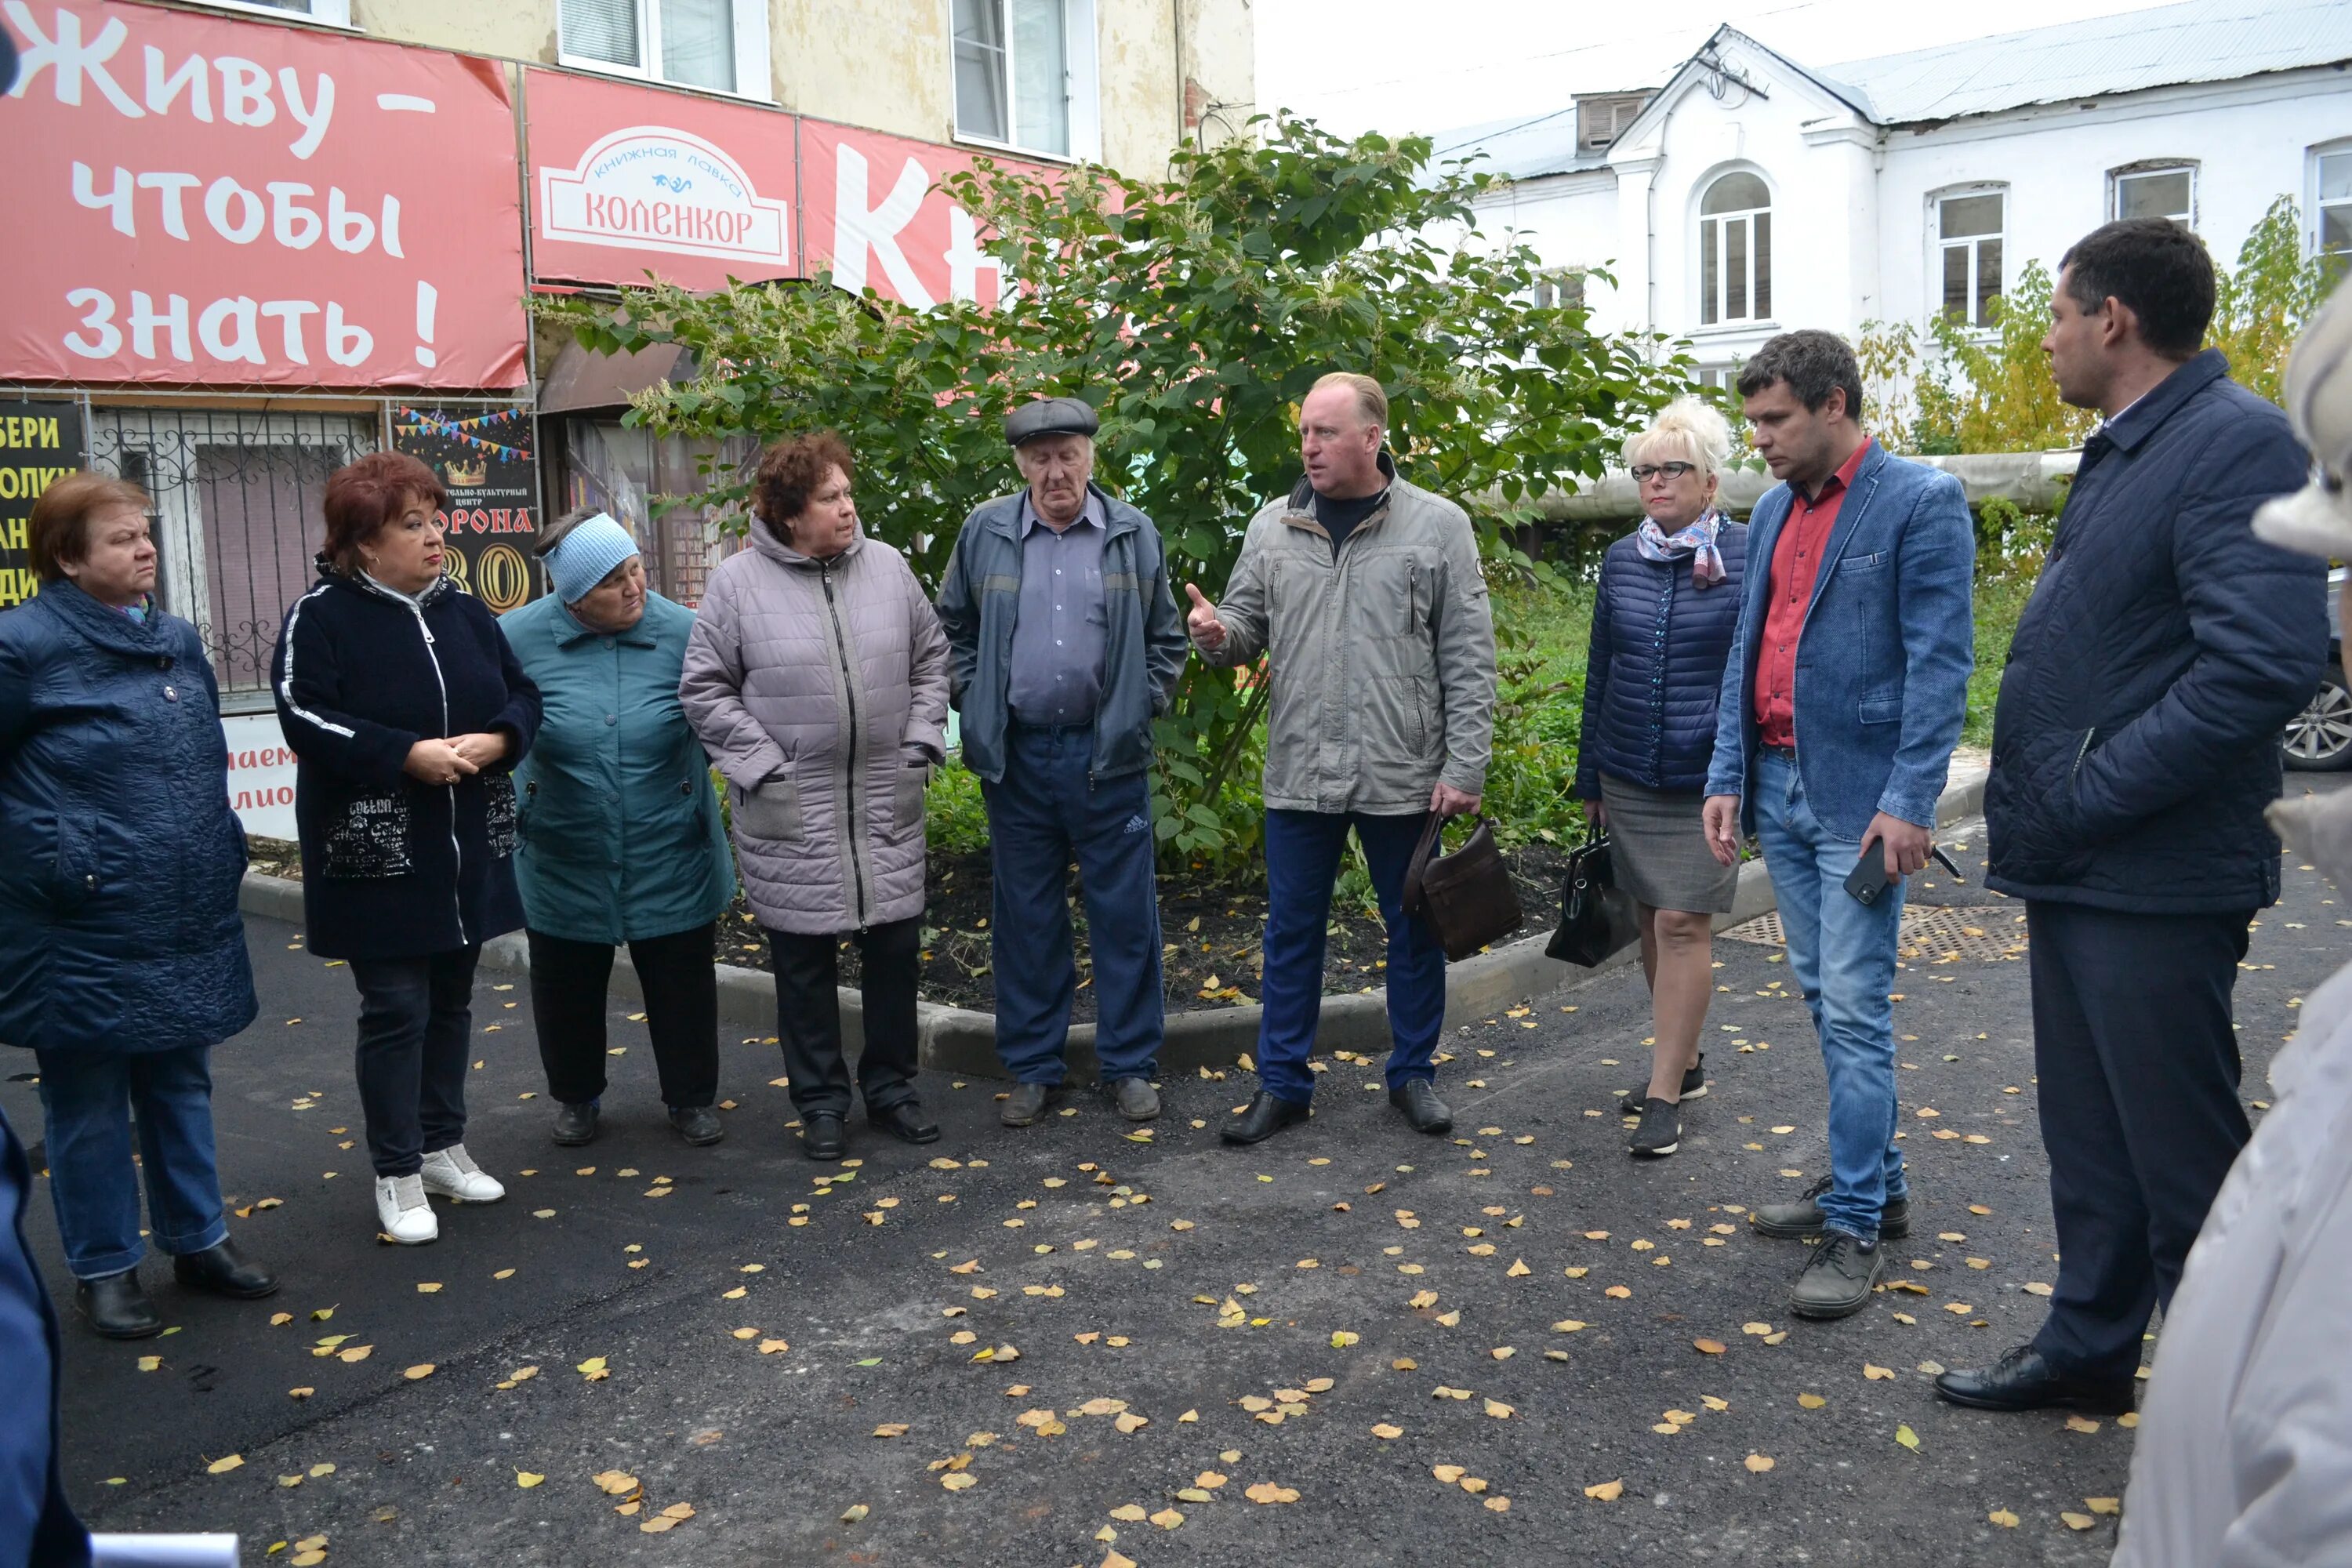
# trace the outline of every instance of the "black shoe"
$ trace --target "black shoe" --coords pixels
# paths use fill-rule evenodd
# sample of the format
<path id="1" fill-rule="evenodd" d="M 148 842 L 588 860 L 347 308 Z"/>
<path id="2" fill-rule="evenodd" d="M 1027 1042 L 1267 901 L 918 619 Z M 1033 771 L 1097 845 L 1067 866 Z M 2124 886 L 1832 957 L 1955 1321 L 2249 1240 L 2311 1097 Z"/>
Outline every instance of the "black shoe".
<path id="1" fill-rule="evenodd" d="M 96 1333 L 106 1338 L 123 1340 L 153 1337 L 164 1327 L 141 1284 L 135 1268 L 77 1283 L 76 1306 Z"/>
<path id="2" fill-rule="evenodd" d="M 668 1108 L 668 1120 L 688 1145 L 699 1147 L 714 1144 L 725 1137 L 725 1128 L 714 1109 L 709 1106 Z"/>
<path id="3" fill-rule="evenodd" d="M 1881 1275 L 1884 1247 L 1875 1243 L 1865 1243 L 1849 1232 L 1832 1228 L 1825 1230 L 1789 1292 L 1790 1312 L 1800 1317 L 1815 1320 L 1838 1320 L 1859 1311 L 1868 1301 Z"/>
<path id="4" fill-rule="evenodd" d="M 1157 1090 L 1147 1079 L 1138 1077 L 1117 1079 L 1106 1087 L 1107 1096 L 1122 1117 L 1132 1121 L 1146 1121 L 1157 1119 L 1160 1113 L 1160 1100 Z"/>
<path id="5" fill-rule="evenodd" d="M 1003 1124 L 1009 1127 L 1028 1127 L 1039 1120 L 1065 1097 L 1061 1084 L 1019 1083 L 1001 1106 L 1000 1118 Z"/>
<path id="6" fill-rule="evenodd" d="M 868 1107 L 868 1121 L 870 1125 L 903 1142 L 912 1144 L 927 1144 L 938 1141 L 941 1133 L 938 1126 L 924 1119 L 919 1101 L 908 1100 L 876 1110 Z"/>
<path id="7" fill-rule="evenodd" d="M 1640 1121 L 1630 1141 L 1630 1152 L 1636 1156 L 1661 1157 L 1672 1155 L 1678 1148 L 1681 1131 L 1676 1104 L 1653 1096 L 1645 1100 L 1640 1113 Z"/>
<path id="8" fill-rule="evenodd" d="M 551 1130 L 552 1142 L 562 1146 L 578 1146 L 591 1142 L 598 1134 L 600 1108 L 596 1101 L 561 1104 Z"/>
<path id="9" fill-rule="evenodd" d="M 1310 1106 L 1280 1099 L 1263 1089 L 1255 1093 L 1245 1110 L 1221 1130 L 1220 1137 L 1227 1143 L 1244 1145 L 1260 1142 L 1285 1127 L 1308 1120 Z"/>
<path id="10" fill-rule="evenodd" d="M 1824 1232 L 1824 1219 L 1817 1200 L 1832 1189 L 1832 1178 L 1821 1177 L 1794 1203 L 1759 1205 L 1749 1215 L 1751 1227 L 1759 1233 L 1778 1238 L 1804 1240 L 1818 1237 Z M 1910 1233 L 1908 1194 L 1887 1201 L 1882 1209 L 1878 1234 L 1883 1240 L 1903 1239 Z"/>
<path id="11" fill-rule="evenodd" d="M 2134 1408 L 2135 1379 L 2096 1379 L 2065 1373 L 2052 1365 L 2033 1345 L 2028 1343 L 2007 1352 L 1992 1367 L 1979 1372 L 1962 1369 L 1945 1372 L 1934 1379 L 1935 1393 L 1948 1402 L 1973 1408 L 2013 1412 L 2049 1407 L 2082 1409 L 2113 1416 Z"/>
<path id="12" fill-rule="evenodd" d="M 1402 1113 L 1409 1123 L 1418 1131 L 1431 1135 L 1441 1135 L 1450 1131 L 1453 1124 L 1451 1110 L 1436 1094 L 1432 1081 L 1422 1079 L 1412 1079 L 1389 1092 L 1390 1103 Z"/>
<path id="13" fill-rule="evenodd" d="M 1704 1069 L 1704 1052 L 1699 1054 L 1698 1064 L 1684 1072 L 1678 1093 L 1678 1103 L 1704 1098 L 1709 1090 Z M 1621 1105 L 1621 1113 L 1630 1117 L 1640 1114 L 1644 1102 L 1650 1098 L 1650 1081 L 1646 1079 L 1627 1092 Z"/>
<path id="14" fill-rule="evenodd" d="M 181 1285 L 233 1299 L 253 1300 L 269 1297 L 279 1289 L 279 1281 L 271 1273 L 240 1255 L 230 1239 L 225 1238 L 212 1247 L 173 1258 L 173 1275 Z"/>
<path id="15" fill-rule="evenodd" d="M 844 1119 L 837 1114 L 817 1113 L 804 1117 L 803 1134 L 803 1152 L 807 1158 L 815 1161 L 831 1162 L 842 1159 L 845 1152 Z"/>

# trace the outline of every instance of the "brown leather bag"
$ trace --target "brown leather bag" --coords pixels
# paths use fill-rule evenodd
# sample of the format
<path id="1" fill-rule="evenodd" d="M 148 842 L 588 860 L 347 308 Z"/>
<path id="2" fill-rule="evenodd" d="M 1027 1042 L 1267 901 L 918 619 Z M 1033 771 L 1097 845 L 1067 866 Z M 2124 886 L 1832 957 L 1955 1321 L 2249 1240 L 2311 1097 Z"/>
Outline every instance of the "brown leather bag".
<path id="1" fill-rule="evenodd" d="M 1408 866 L 1402 903 L 1406 915 L 1423 918 L 1452 961 L 1459 961 L 1519 929 L 1524 910 L 1487 821 L 1481 816 L 1460 849 L 1441 855 L 1443 818 L 1432 813 Z"/>

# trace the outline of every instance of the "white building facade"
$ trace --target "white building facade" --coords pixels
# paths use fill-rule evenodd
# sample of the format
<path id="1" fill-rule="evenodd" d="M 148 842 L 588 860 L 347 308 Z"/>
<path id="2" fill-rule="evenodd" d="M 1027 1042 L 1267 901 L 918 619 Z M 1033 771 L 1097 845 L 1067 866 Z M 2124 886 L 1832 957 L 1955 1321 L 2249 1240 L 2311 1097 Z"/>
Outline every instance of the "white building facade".
<path id="1" fill-rule="evenodd" d="M 2352 255 L 2352 5 L 2328 0 L 2195 0 L 2184 5 L 1822 68 L 1808 68 L 1725 26 L 1655 93 L 1604 95 L 1534 121 L 1475 128 L 1437 139 L 1441 158 L 1482 153 L 1508 181 L 1479 204 L 1486 231 L 1513 230 L 1563 271 L 1605 270 L 1582 284 L 1597 326 L 1687 337 L 1709 379 L 1721 377 L 1776 331 L 1811 325 L 1854 336 L 1865 322 L 1910 323 L 1922 333 L 1941 311 L 1982 325 L 1987 301 L 2011 286 L 2030 259 L 2052 270 L 2073 241 L 2116 216 L 2167 215 L 2190 224 L 2226 266 L 2275 197 L 2293 195 L 2302 213 L 2305 248 Z"/>

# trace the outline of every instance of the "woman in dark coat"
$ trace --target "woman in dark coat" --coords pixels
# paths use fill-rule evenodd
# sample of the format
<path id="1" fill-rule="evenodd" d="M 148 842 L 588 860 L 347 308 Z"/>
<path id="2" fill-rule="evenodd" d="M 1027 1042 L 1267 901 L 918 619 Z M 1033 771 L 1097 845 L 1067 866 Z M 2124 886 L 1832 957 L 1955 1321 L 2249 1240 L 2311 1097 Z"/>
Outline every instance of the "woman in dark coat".
<path id="1" fill-rule="evenodd" d="M 140 1182 L 144 1175 L 150 1230 L 182 1283 L 235 1297 L 266 1297 L 278 1284 L 229 1243 L 215 1162 L 207 1051 L 253 1021 L 257 1005 L 237 901 L 246 848 L 229 804 L 215 683 L 194 627 L 153 607 L 156 552 L 149 533 L 148 499 L 132 485 L 86 472 L 54 481 L 33 508 L 27 533 L 40 593 L 0 619 L 0 1040 L 37 1053 L 53 1201 L 79 1309 L 101 1335 L 130 1339 L 159 1333 L 163 1324 L 141 1286 Z M 140 1165 L 134 1165 L 131 1120 L 135 1110 Z"/>
<path id="2" fill-rule="evenodd" d="M 1592 620 L 1576 784 L 1589 819 L 1608 831 L 1616 883 L 1636 901 L 1643 967 L 1654 1002 L 1654 1058 L 1649 1078 L 1627 1096 L 1626 1112 L 1642 1118 L 1630 1143 L 1633 1154 L 1662 1158 L 1679 1146 L 1679 1101 L 1704 1096 L 1706 1087 L 1698 1040 L 1713 989 L 1710 915 L 1731 910 L 1738 868 L 1718 864 L 1706 845 L 1702 822 L 1703 787 L 1713 753 L 1718 693 L 1738 620 L 1748 531 L 1717 511 L 1718 471 L 1728 458 L 1729 434 L 1724 416 L 1694 397 L 1671 404 L 1625 447 L 1646 515 L 1635 532 L 1612 544 L 1603 560 Z"/>
<path id="3" fill-rule="evenodd" d="M 448 577 L 438 513 L 447 496 L 431 469 L 407 454 L 375 453 L 334 473 L 323 495 L 327 531 L 320 583 L 288 610 L 272 666 L 280 721 L 298 762 L 296 801 L 310 952 L 348 962 L 361 996 L 356 1068 L 382 1233 L 404 1245 L 429 1242 L 438 1236 L 427 1193 L 457 1202 L 497 1202 L 505 1190 L 466 1152 L 464 1090 L 474 973 L 483 942 L 523 925 L 511 858 L 517 837 L 512 771 L 538 729 L 541 700 L 485 606 Z"/>

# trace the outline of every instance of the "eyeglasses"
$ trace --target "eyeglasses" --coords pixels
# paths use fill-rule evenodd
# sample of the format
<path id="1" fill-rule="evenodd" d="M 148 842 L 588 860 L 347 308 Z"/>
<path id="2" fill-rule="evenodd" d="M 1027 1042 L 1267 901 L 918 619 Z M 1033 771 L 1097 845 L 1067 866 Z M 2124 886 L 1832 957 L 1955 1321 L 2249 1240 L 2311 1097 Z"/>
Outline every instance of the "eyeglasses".
<path id="1" fill-rule="evenodd" d="M 1645 483 L 1651 479 L 1660 475 L 1677 479 L 1695 472 L 1697 465 L 1685 461 L 1670 461 L 1663 464 L 1642 464 L 1632 467 L 1629 471 L 1632 478 L 1638 483 Z"/>

